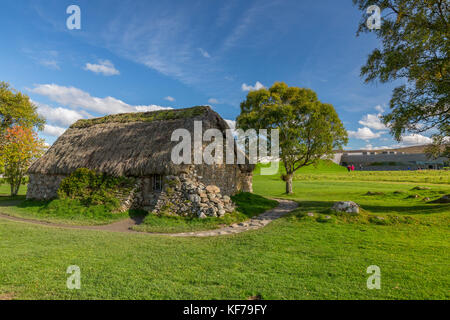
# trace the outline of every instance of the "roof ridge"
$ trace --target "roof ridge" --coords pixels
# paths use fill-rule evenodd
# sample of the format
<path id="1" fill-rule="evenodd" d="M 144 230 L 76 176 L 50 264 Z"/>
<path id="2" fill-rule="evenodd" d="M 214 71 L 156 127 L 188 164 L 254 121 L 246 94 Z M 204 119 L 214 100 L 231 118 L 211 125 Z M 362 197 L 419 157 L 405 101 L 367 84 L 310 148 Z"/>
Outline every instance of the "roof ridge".
<path id="1" fill-rule="evenodd" d="M 203 115 L 213 110 L 208 106 L 193 106 L 195 107 L 176 109 L 165 109 L 152 111 L 140 112 L 123 113 L 108 115 L 107 116 L 89 119 L 80 119 L 70 126 L 70 128 L 87 128 L 98 124 L 113 123 L 149 122 L 182 119 L 187 119 Z"/>

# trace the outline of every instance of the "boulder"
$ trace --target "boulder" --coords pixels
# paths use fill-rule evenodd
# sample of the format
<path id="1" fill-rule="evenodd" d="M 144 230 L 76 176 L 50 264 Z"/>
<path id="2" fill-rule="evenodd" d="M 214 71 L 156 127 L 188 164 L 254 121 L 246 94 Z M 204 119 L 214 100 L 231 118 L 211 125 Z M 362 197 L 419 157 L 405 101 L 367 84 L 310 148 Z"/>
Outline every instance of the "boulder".
<path id="1" fill-rule="evenodd" d="M 359 205 L 352 201 L 342 201 L 338 202 L 335 202 L 332 207 L 332 210 L 338 212 L 344 212 L 354 214 L 358 214 L 360 210 L 360 209 Z"/>
<path id="2" fill-rule="evenodd" d="M 190 196 L 189 194 L 189 200 L 194 203 L 200 203 L 201 201 L 201 197 L 195 194 L 191 194 Z"/>
<path id="3" fill-rule="evenodd" d="M 412 190 L 431 190 L 431 188 L 429 187 L 417 186 L 411 189 Z"/>

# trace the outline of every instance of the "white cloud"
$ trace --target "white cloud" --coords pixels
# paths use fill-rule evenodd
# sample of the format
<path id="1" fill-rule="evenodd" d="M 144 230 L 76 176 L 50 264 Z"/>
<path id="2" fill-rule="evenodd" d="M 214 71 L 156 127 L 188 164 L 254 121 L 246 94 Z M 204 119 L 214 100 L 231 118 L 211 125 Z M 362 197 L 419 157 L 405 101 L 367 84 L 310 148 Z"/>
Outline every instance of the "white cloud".
<path id="1" fill-rule="evenodd" d="M 206 58 L 211 58 L 210 54 L 205 50 L 201 48 L 198 49 L 202 56 Z"/>
<path id="2" fill-rule="evenodd" d="M 389 149 L 391 148 L 387 146 L 375 147 L 371 144 L 367 144 L 365 147 L 365 150 L 380 150 Z"/>
<path id="3" fill-rule="evenodd" d="M 362 127 L 364 128 L 358 128 L 357 131 L 348 131 L 348 135 L 349 137 L 363 140 L 369 140 L 378 138 L 385 132 L 372 132 L 372 130 L 371 129 L 367 127 Z"/>
<path id="4" fill-rule="evenodd" d="M 36 85 L 35 88 L 29 90 L 34 93 L 48 97 L 52 101 L 56 102 L 68 107 L 75 108 L 82 108 L 101 114 L 110 114 L 121 113 L 149 111 L 168 109 L 172 109 L 173 108 L 154 105 L 145 105 L 133 106 L 113 97 L 109 97 L 101 98 L 92 96 L 88 93 L 77 88 L 61 86 L 54 84 L 42 84 L 40 85 Z"/>
<path id="5" fill-rule="evenodd" d="M 379 112 L 379 113 L 383 113 L 385 111 L 383 107 L 381 105 L 377 105 L 376 107 L 375 105 L 375 110 Z"/>
<path id="6" fill-rule="evenodd" d="M 382 122 L 380 118 L 381 114 L 368 114 L 364 116 L 362 120 L 359 121 L 359 125 L 360 124 L 364 126 L 375 130 L 385 130 L 387 127 Z"/>
<path id="7" fill-rule="evenodd" d="M 208 103 L 214 104 L 218 104 L 220 102 L 218 100 L 214 98 L 210 98 L 208 101 Z"/>
<path id="8" fill-rule="evenodd" d="M 114 66 L 112 62 L 108 60 L 101 60 L 100 59 L 99 64 L 95 64 L 87 63 L 86 64 L 84 69 L 96 73 L 100 73 L 106 76 L 119 75 L 120 73 Z"/>
<path id="9" fill-rule="evenodd" d="M 253 91 L 261 89 L 266 87 L 263 84 L 258 81 L 257 81 L 254 86 L 248 85 L 245 83 L 242 84 L 242 91 Z"/>
<path id="10" fill-rule="evenodd" d="M 64 133 L 65 131 L 65 129 L 57 126 L 47 125 L 45 125 L 43 132 L 45 134 L 51 136 L 58 137 Z"/>
<path id="11" fill-rule="evenodd" d="M 60 70 L 59 62 L 55 60 L 49 60 L 43 59 L 39 61 L 40 64 L 51 69 Z"/>
<path id="12" fill-rule="evenodd" d="M 69 126 L 75 122 L 80 119 L 93 117 L 89 113 L 82 111 L 77 111 L 60 107 L 55 108 L 48 106 L 48 105 L 33 101 L 38 107 L 37 112 L 49 122 L 56 123 L 63 126 Z"/>
<path id="13" fill-rule="evenodd" d="M 176 99 L 170 96 L 168 96 L 164 98 L 166 100 L 172 102 L 174 102 Z"/>
<path id="14" fill-rule="evenodd" d="M 420 145 L 432 143 L 432 139 L 428 137 L 418 134 L 410 134 L 412 135 L 407 135 L 402 137 L 402 141 L 401 141 L 403 145 L 411 146 L 416 145 Z"/>

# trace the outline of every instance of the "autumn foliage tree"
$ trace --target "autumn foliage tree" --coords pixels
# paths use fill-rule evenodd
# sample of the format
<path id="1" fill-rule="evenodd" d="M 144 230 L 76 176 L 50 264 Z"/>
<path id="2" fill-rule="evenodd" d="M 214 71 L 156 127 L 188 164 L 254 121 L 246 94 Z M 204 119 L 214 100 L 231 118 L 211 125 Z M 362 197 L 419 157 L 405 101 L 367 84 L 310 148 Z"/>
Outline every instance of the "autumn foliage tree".
<path id="1" fill-rule="evenodd" d="M 46 148 L 43 140 L 39 139 L 36 132 L 29 128 L 17 125 L 12 127 L 7 127 L 2 139 L 2 143 L 0 147 L 0 164 L 4 169 L 4 173 L 5 181 L 10 185 L 11 191 L 11 196 L 16 196 L 19 190 L 20 185 L 25 182 L 24 178 L 27 170 L 31 163 L 43 154 Z"/>
<path id="2" fill-rule="evenodd" d="M 36 105 L 35 106 L 28 96 L 12 88 L 8 83 L 0 81 L 0 174 L 6 175 L 7 181 L 11 181 L 11 194 L 17 193 L 18 188 L 23 179 L 24 168 L 25 164 L 38 155 L 37 149 L 40 149 L 42 141 L 38 140 L 36 135 L 33 130 L 42 130 L 46 120 L 39 116 Z M 16 141 L 18 145 L 13 145 Z M 4 172 L 6 168 L 9 172 Z"/>

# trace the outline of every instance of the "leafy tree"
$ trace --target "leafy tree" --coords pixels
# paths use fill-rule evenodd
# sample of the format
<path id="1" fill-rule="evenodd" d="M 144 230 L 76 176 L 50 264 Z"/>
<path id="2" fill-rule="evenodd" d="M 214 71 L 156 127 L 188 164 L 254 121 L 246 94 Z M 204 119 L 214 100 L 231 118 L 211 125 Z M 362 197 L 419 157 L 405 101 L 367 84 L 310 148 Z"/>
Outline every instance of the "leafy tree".
<path id="1" fill-rule="evenodd" d="M 450 159 L 450 124 L 447 124 L 442 131 L 442 134 L 436 134 L 432 136 L 433 142 L 427 147 L 425 151 L 428 157 L 436 159 L 436 158 L 443 157 Z"/>
<path id="2" fill-rule="evenodd" d="M 380 30 L 369 30 L 366 25 L 367 15 L 364 15 L 359 25 L 358 34 L 362 32 L 374 32 L 382 42 L 382 48 L 375 49 L 369 56 L 366 63 L 361 69 L 361 75 L 367 83 L 378 80 L 383 83 L 401 79 L 403 84 L 394 89 L 390 104 L 391 112 L 384 116 L 384 122 L 390 126 L 391 132 L 397 140 L 401 141 L 401 135 L 407 132 L 421 133 L 433 128 L 438 130 L 440 136 L 444 136 L 450 121 L 450 61 L 449 57 L 450 47 L 449 37 L 450 33 L 449 19 L 450 15 L 450 3 L 446 0 L 353 0 L 354 4 L 365 13 L 369 5 L 378 5 L 382 13 Z M 435 141 L 444 141 L 442 138 Z"/>
<path id="3" fill-rule="evenodd" d="M 10 128 L 7 128 L 4 137 L 4 142 L 3 147 L 0 151 L 0 156 L 4 170 L 5 181 L 10 184 L 11 190 L 11 196 L 16 196 L 18 192 L 20 185 L 25 182 L 25 175 L 28 168 L 32 163 L 34 161 L 44 153 L 46 147 L 43 140 L 38 138 L 36 132 L 29 128 L 20 126 L 14 126 Z"/>
<path id="4" fill-rule="evenodd" d="M 304 166 L 315 164 L 321 159 L 333 157 L 333 149 L 340 148 L 348 142 L 347 133 L 333 106 L 319 101 L 315 92 L 309 89 L 294 87 L 288 87 L 284 82 L 277 82 L 269 89 L 262 89 L 250 92 L 247 96 L 246 100 L 241 103 L 241 113 L 237 119 L 237 127 L 244 130 L 253 129 L 257 130 L 267 129 L 268 134 L 266 138 L 270 141 L 270 134 L 269 129 L 279 129 L 279 136 L 280 158 L 286 168 L 286 174 L 283 178 L 286 182 L 286 193 L 293 193 L 292 180 L 294 172 Z"/>
<path id="5" fill-rule="evenodd" d="M 8 83 L 4 82 L 0 82 L 0 135 L 4 134 L 7 128 L 10 128 L 16 125 L 22 126 L 22 127 L 42 129 L 46 121 L 37 114 L 37 107 L 31 102 L 29 97 L 12 89 Z"/>

